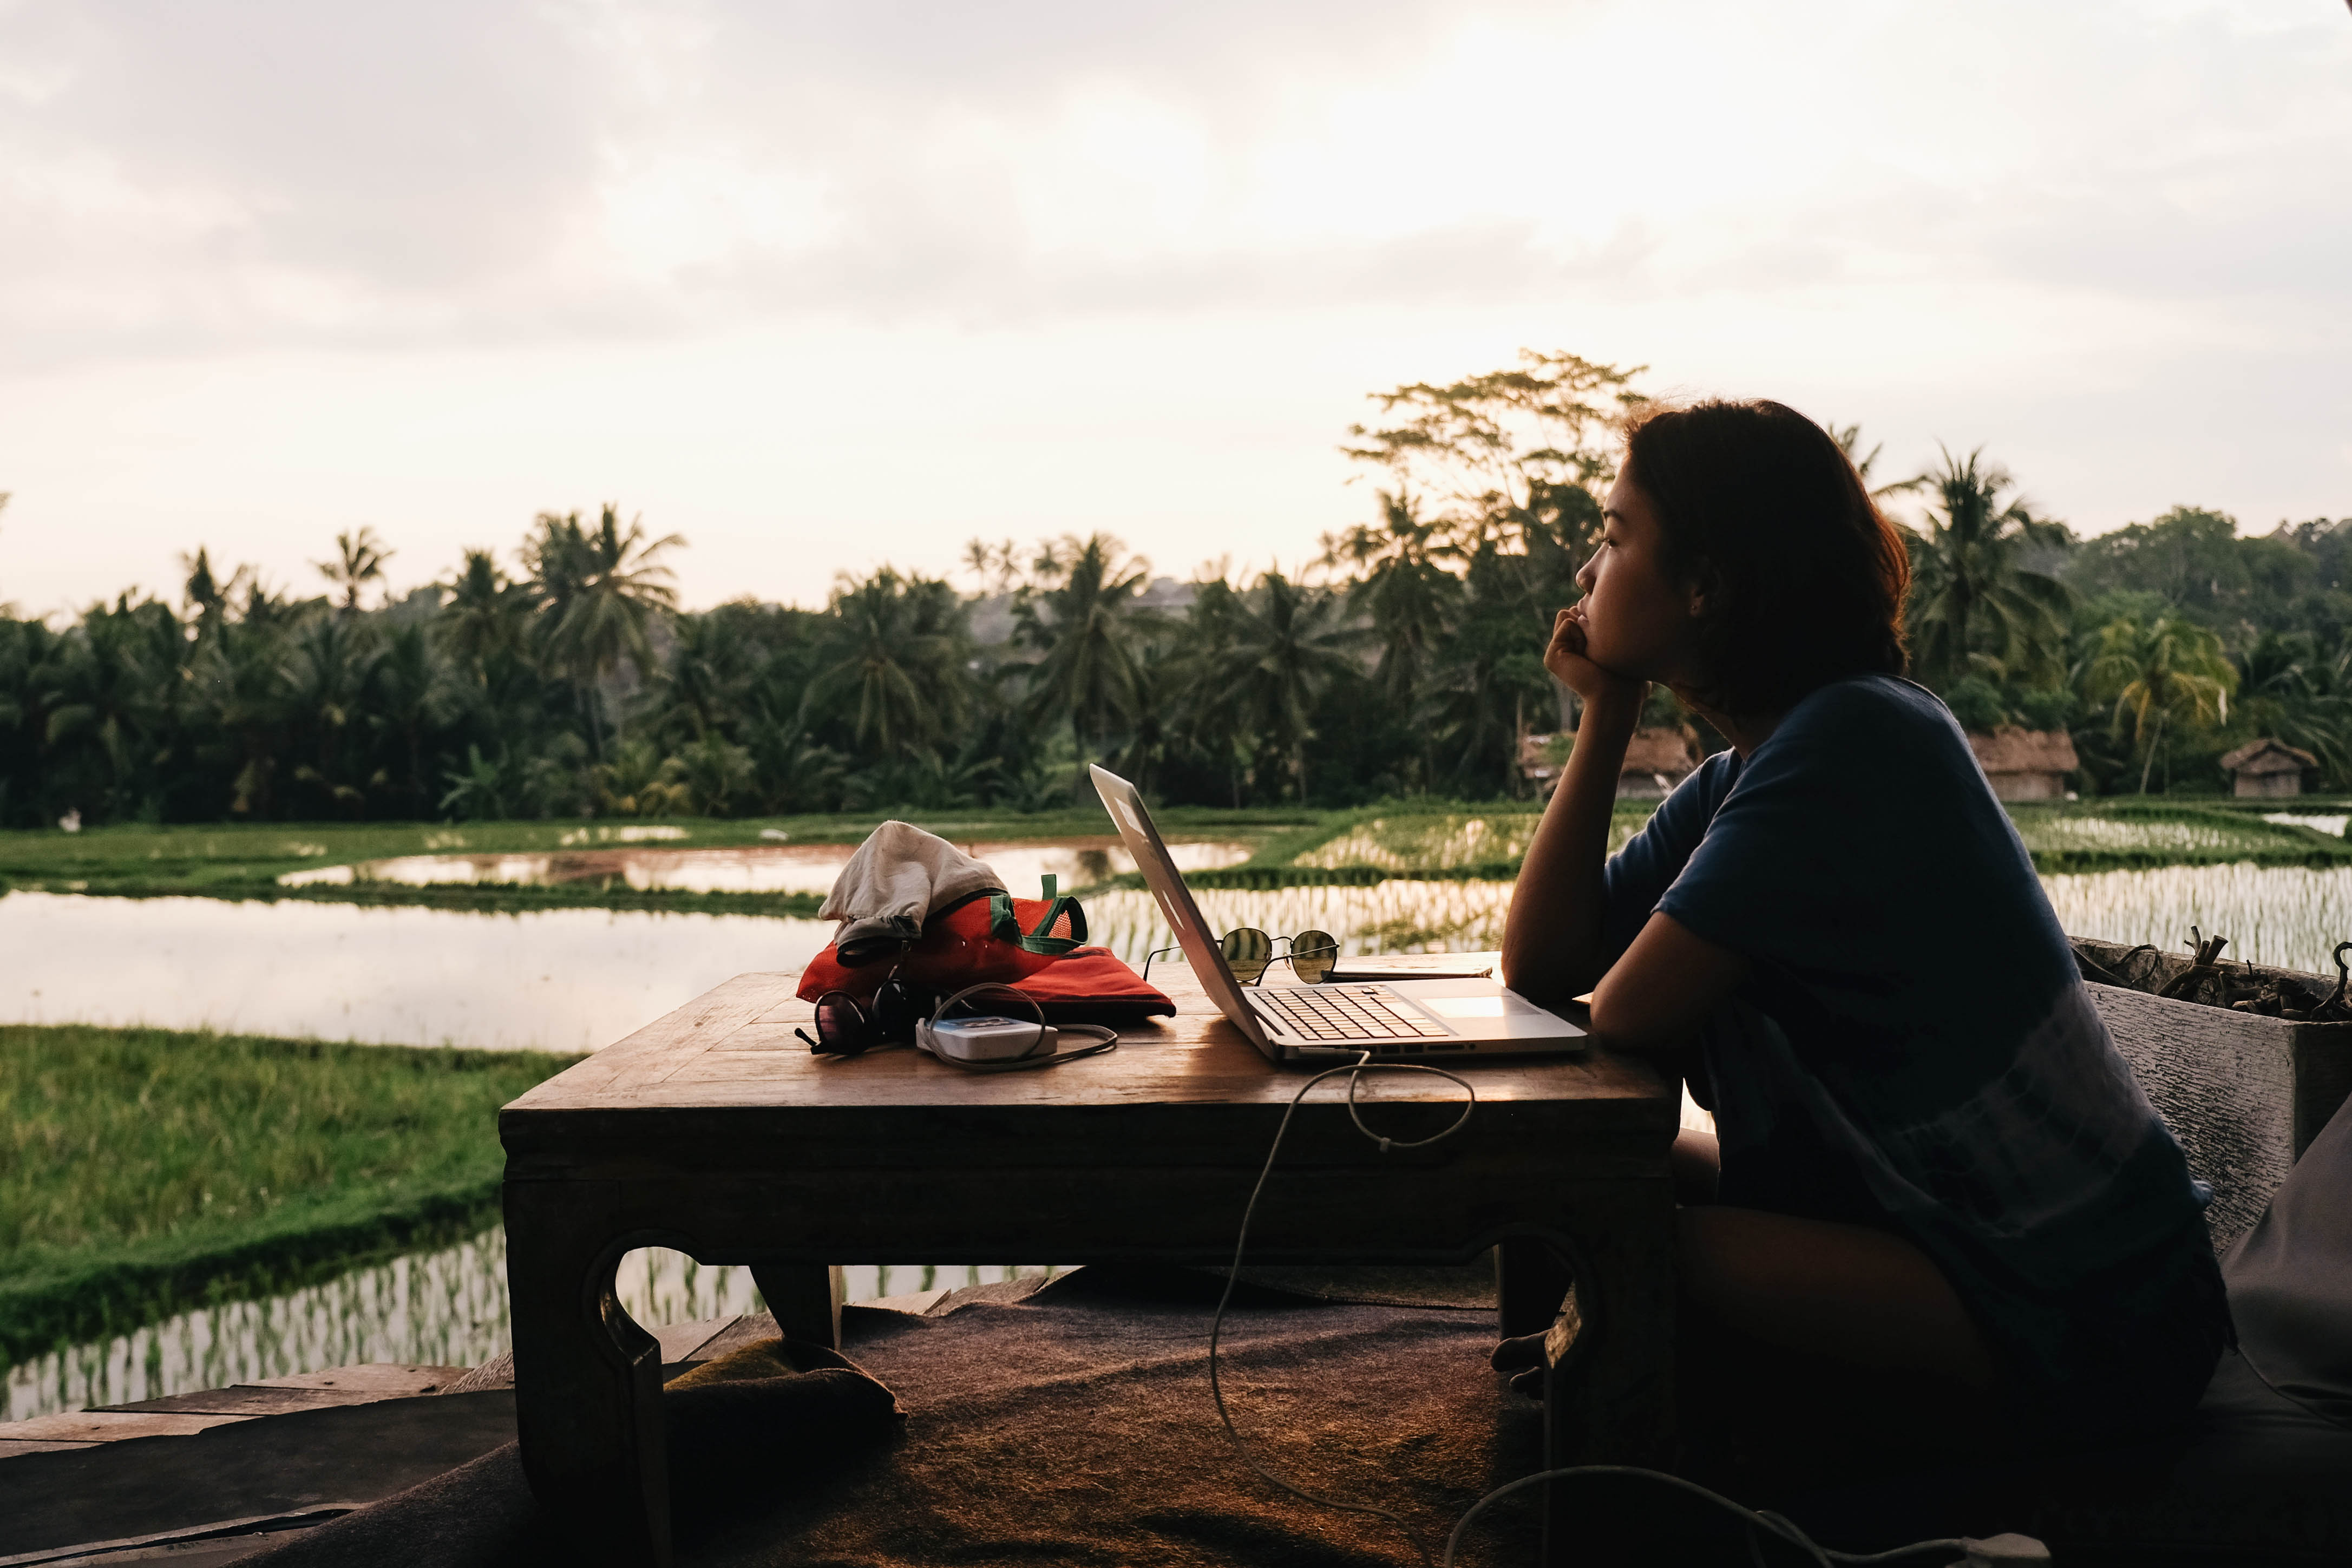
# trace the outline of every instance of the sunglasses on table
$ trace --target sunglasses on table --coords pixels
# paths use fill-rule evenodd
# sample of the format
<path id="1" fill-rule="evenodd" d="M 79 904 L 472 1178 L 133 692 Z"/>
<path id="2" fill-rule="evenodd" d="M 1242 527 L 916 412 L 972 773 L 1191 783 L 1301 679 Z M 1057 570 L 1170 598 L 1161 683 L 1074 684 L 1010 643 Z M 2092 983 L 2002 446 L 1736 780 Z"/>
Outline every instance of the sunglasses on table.
<path id="1" fill-rule="evenodd" d="M 1256 928 L 1238 927 L 1225 933 L 1219 946 L 1234 977 L 1244 986 L 1260 982 L 1267 969 L 1278 963 L 1289 963 L 1300 978 L 1309 984 L 1320 983 L 1335 966 L 1339 952 L 1338 940 L 1327 932 L 1310 929 L 1288 937 L 1274 937 Z M 1142 978 L 1148 983 L 1152 959 L 1181 949 L 1176 945 L 1148 953 Z M 1276 942 L 1288 943 L 1287 952 L 1276 953 Z"/>
<path id="2" fill-rule="evenodd" d="M 914 1043 L 916 1022 L 931 1015 L 939 998 L 928 989 L 900 979 L 894 973 L 864 1002 L 844 990 L 826 991 L 816 999 L 814 1010 L 814 1037 L 805 1030 L 795 1028 L 794 1034 L 808 1044 L 813 1054 L 854 1057 L 877 1045 Z"/>

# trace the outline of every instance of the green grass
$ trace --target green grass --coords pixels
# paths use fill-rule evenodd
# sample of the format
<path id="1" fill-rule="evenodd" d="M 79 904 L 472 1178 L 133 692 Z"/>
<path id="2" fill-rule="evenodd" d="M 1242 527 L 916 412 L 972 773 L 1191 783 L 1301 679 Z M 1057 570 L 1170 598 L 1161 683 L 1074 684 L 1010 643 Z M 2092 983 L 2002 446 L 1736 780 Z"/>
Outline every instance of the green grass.
<path id="1" fill-rule="evenodd" d="M 497 1108 L 577 1059 L 537 1053 L 359 1046 L 142 1029 L 0 1025 L 0 1365 L 69 1342 L 121 1332 L 196 1304 L 296 1287 L 373 1257 L 457 1239 L 495 1220 L 502 1156 L 494 1127 Z"/>

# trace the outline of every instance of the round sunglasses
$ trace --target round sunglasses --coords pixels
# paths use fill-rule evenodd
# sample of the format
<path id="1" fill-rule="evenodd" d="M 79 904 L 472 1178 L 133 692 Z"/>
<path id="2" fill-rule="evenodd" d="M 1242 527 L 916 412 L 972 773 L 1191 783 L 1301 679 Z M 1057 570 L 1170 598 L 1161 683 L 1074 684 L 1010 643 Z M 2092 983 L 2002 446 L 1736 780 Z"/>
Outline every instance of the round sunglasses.
<path id="1" fill-rule="evenodd" d="M 1334 969 L 1339 953 L 1338 940 L 1328 933 L 1310 928 L 1293 936 L 1275 937 L 1255 927 L 1238 927 L 1227 932 L 1220 941 L 1220 949 L 1234 977 L 1244 985 L 1257 984 L 1274 964 L 1288 962 L 1302 981 L 1318 985 Z M 1148 983 L 1152 959 L 1181 949 L 1179 946 L 1171 946 L 1148 953 L 1142 978 Z M 1276 954 L 1275 944 L 1286 941 L 1289 950 Z"/>
<path id="2" fill-rule="evenodd" d="M 932 992 L 898 978 L 895 974 L 884 980 L 872 998 L 863 1002 L 845 990 L 825 991 L 815 1000 L 813 1020 L 815 1035 L 797 1027 L 793 1033 L 808 1044 L 813 1054 L 854 1057 L 880 1044 L 913 1044 L 917 1021 L 930 1015 L 938 999 Z"/>

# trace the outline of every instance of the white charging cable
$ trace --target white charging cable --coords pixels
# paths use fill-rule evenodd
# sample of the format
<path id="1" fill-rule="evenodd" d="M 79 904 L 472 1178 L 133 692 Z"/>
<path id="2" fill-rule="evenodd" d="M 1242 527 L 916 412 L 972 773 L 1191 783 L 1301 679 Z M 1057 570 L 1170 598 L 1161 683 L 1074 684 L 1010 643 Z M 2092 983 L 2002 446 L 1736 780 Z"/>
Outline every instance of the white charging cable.
<path id="1" fill-rule="evenodd" d="M 1267 1468 L 1251 1451 L 1235 1428 L 1222 1392 L 1219 1358 L 1223 1322 L 1238 1281 L 1250 1226 L 1296 1111 L 1308 1092 L 1329 1077 L 1349 1075 L 1348 1108 L 1354 1125 L 1382 1152 L 1426 1146 L 1454 1134 L 1465 1125 L 1476 1105 L 1475 1086 L 1457 1073 L 1418 1063 L 1374 1062 L 1367 1051 L 1352 1063 L 1326 1070 L 1304 1081 L 1286 1106 L 1244 1209 L 1226 1281 L 1213 1318 L 1207 1363 L 1213 1402 L 1224 1432 L 1245 1464 L 1266 1482 L 1309 1503 L 1382 1519 L 1398 1530 L 1426 1568 L 1433 1563 L 1425 1546 L 1399 1514 L 1379 1506 L 1321 1496 L 1297 1486 Z M 2038 1549 L 2039 1543 L 2010 1536 L 1985 1543 L 1958 1538 L 1924 1541 L 1872 1554 L 1840 1552 L 1819 1545 L 1791 1521 L 1773 1512 L 1753 1511 L 1684 1478 L 1636 1466 L 1585 1465 L 1542 1470 L 1499 1487 L 1474 1503 L 1457 1521 L 1444 1545 L 1444 1568 L 1453 1568 L 1464 1532 L 1477 1516 L 1501 1499 L 1537 1484 L 1578 1477 L 1612 1475 L 1649 1479 L 1696 1497 L 1727 1511 L 1748 1525 L 1751 1554 L 1755 1549 L 1755 1531 L 1763 1531 L 1804 1552 L 1821 1568 L 1857 1568 L 1895 1562 L 1930 1550 L 1964 1552 L 1968 1562 L 2048 1562 L 2047 1556 L 1983 1556 L 1979 1548 L 2013 1541 Z M 1469 1097 L 1454 1122 L 1427 1138 L 1397 1141 L 1374 1132 L 1362 1119 L 1356 1092 L 1365 1071 L 1417 1072 L 1442 1078 L 1462 1086 Z"/>
<path id="2" fill-rule="evenodd" d="M 1257 1475 L 1278 1489 L 1316 1505 L 1381 1518 L 1398 1529 L 1427 1568 L 1431 1561 L 1427 1550 L 1398 1513 L 1377 1506 L 1320 1496 L 1299 1488 L 1269 1469 L 1252 1454 L 1234 1427 L 1222 1393 L 1218 1355 L 1223 1322 L 1238 1281 L 1249 1228 L 1296 1110 L 1311 1088 L 1340 1073 L 1349 1075 L 1348 1104 L 1353 1124 L 1385 1154 L 1392 1148 L 1423 1147 L 1451 1135 L 1465 1124 L 1477 1102 L 1474 1084 L 1455 1073 L 1416 1063 L 1373 1063 L 1368 1051 L 1353 1063 L 1320 1071 L 1304 1082 L 1286 1107 L 1261 1172 L 1245 1207 L 1227 1278 L 1213 1320 L 1207 1361 L 1213 1402 L 1224 1431 L 1242 1458 Z M 1357 1085 L 1365 1071 L 1426 1073 L 1461 1085 L 1469 1097 L 1458 1117 L 1445 1128 L 1427 1138 L 1401 1142 L 1376 1134 L 1362 1121 L 1357 1100 Z"/>

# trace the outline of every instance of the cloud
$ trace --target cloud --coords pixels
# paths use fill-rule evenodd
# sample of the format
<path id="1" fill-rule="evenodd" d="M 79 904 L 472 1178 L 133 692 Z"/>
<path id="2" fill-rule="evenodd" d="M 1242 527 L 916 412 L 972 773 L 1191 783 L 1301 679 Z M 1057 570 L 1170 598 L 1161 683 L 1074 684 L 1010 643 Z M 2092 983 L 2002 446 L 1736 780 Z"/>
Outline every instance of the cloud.
<path id="1" fill-rule="evenodd" d="M 43 360 L 268 341 L 447 341 L 646 332 L 781 311 L 1000 320 L 1086 312 L 1553 296 L 1564 288 L 1772 287 L 1832 282 L 1857 266 L 1986 266 L 2015 277 L 2165 291 L 2328 287 L 2344 225 L 2345 40 L 2318 30 L 2248 32 L 2221 12 L 1988 5 L 1958 33 L 1931 13 L 1824 3 L 1767 12 L 1727 5 L 1456 10 L 1433 4 L 1122 7 L 1075 3 L 845 6 L 437 3 L 373 11 L 272 3 L 21 7 L 0 20 L 10 75 L 0 86 L 0 222 L 21 240 L 0 257 L 15 354 Z"/>
<path id="2" fill-rule="evenodd" d="M 806 534 L 778 591 L 810 592 L 885 528 L 1111 525 L 1169 560 L 1334 525 L 1356 505 L 1328 450 L 1370 387 L 1502 364 L 1523 342 L 1656 366 L 1660 384 L 1786 394 L 1915 455 L 1988 439 L 2052 506 L 2092 527 L 2196 498 L 2253 514 L 2352 509 L 2342 361 L 2352 332 L 2352 27 L 2341 12 L 2179 0 L 1990 0 L 1968 7 L 1848 0 L 1528 3 L 991 0 L 857 5 L 704 0 L 436 0 L 375 11 L 278 0 L 0 4 L 0 486 L 19 491 L 0 549 L 52 529 L 30 602 L 113 587 L 113 561 L 76 564 L 75 529 L 215 530 L 311 528 L 274 553 L 289 574 L 320 548 L 309 517 L 506 536 L 537 507 L 621 497 L 697 538 L 693 570 L 731 581 L 715 541 L 752 552 L 770 517 Z"/>

